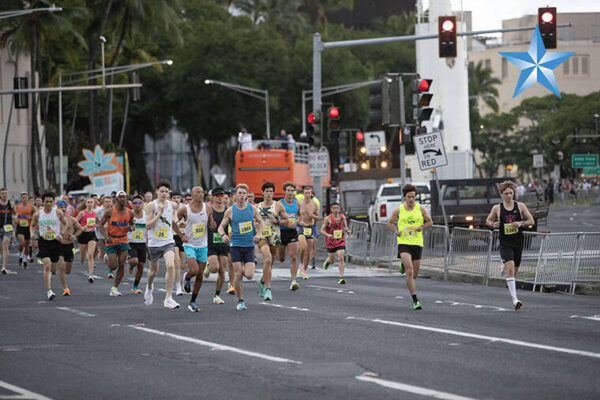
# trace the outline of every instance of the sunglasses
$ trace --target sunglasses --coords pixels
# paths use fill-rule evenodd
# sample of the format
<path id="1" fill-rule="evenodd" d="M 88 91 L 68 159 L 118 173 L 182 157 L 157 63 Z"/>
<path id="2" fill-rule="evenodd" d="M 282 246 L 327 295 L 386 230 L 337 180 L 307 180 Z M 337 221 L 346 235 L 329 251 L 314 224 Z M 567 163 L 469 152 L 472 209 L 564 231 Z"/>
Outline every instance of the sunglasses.
<path id="1" fill-rule="evenodd" d="M 142 201 L 134 201 L 133 204 L 142 204 Z"/>

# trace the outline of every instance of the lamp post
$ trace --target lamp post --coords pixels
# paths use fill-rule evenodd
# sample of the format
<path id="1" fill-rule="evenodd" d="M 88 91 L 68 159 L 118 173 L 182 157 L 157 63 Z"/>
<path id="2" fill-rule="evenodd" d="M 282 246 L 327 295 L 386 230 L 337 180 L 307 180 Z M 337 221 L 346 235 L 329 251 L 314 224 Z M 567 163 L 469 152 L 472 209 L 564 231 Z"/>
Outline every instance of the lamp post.
<path id="1" fill-rule="evenodd" d="M 207 79 L 203 82 L 207 85 L 214 84 L 218 85 L 223 86 L 232 90 L 245 94 L 259 99 L 265 101 L 266 124 L 266 128 L 267 138 L 270 139 L 270 128 L 269 95 L 269 91 L 235 84 L 226 82 L 209 79 Z"/>

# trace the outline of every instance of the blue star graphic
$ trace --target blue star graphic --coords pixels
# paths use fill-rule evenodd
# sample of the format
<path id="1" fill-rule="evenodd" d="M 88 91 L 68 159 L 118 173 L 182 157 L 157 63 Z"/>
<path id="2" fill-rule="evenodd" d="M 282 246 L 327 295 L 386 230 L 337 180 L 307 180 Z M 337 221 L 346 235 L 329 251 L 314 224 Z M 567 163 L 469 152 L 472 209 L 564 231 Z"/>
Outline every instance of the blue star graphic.
<path id="1" fill-rule="evenodd" d="M 521 73 L 514 93 L 513 98 L 525 90 L 537 81 L 561 99 L 561 96 L 554 76 L 553 69 L 572 56 L 576 52 L 546 52 L 538 26 L 536 25 L 529 48 L 528 52 L 499 52 L 500 55 L 521 69 Z"/>

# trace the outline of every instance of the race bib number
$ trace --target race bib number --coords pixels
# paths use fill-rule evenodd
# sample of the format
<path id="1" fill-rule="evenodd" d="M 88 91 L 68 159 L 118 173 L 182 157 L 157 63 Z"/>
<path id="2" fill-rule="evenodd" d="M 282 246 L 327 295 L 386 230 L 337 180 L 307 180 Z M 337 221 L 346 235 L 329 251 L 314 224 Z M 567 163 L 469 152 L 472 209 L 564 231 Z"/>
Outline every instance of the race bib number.
<path id="1" fill-rule="evenodd" d="M 169 233 L 169 229 L 166 227 L 157 227 L 154 232 L 155 239 L 156 238 L 161 239 L 165 239 L 168 237 Z"/>
<path id="2" fill-rule="evenodd" d="M 408 228 L 405 228 L 404 231 L 404 235 L 407 236 L 411 237 L 416 235 L 416 231 L 412 229 Z"/>
<path id="3" fill-rule="evenodd" d="M 212 242 L 216 244 L 222 244 L 223 242 L 221 235 L 217 232 L 214 232 Z"/>
<path id="4" fill-rule="evenodd" d="M 310 228 L 304 227 L 303 230 L 303 235 L 306 236 L 311 236 L 312 234 L 312 228 Z"/>
<path id="5" fill-rule="evenodd" d="M 132 239 L 136 241 L 140 241 L 144 240 L 144 231 L 142 230 L 135 230 L 132 235 Z"/>
<path id="6" fill-rule="evenodd" d="M 262 233 L 262 237 L 265 238 L 272 236 L 272 230 L 271 226 L 264 226 Z"/>
<path id="7" fill-rule="evenodd" d="M 201 237 L 205 235 L 205 223 L 203 222 L 201 223 L 194 224 L 192 225 L 193 231 L 193 237 Z"/>
<path id="8" fill-rule="evenodd" d="M 21 219 L 19 222 L 19 225 L 22 227 L 28 227 L 29 225 L 29 220 L 25 219 Z"/>
<path id="9" fill-rule="evenodd" d="M 514 226 L 513 225 L 509 223 L 505 223 L 504 226 L 504 234 L 506 235 L 510 235 L 518 233 L 518 227 Z"/>
<path id="10" fill-rule="evenodd" d="M 246 221 L 248 222 L 240 222 L 238 225 L 240 234 L 244 234 L 252 232 L 252 222 L 250 221 Z"/>
<path id="11" fill-rule="evenodd" d="M 56 235 L 54 231 L 45 231 L 43 235 L 43 239 L 46 240 L 54 240 L 56 237 Z"/>
<path id="12" fill-rule="evenodd" d="M 288 223 L 291 224 L 295 224 L 296 222 L 296 218 L 292 217 L 288 218 Z"/>
<path id="13" fill-rule="evenodd" d="M 95 226 L 96 223 L 95 218 L 87 218 L 86 225 L 87 227 L 91 227 Z"/>
<path id="14" fill-rule="evenodd" d="M 6 224 L 8 225 L 4 225 L 4 231 L 7 232 L 11 232 L 13 231 L 13 227 L 12 224 Z"/>
<path id="15" fill-rule="evenodd" d="M 342 234 L 343 234 L 342 230 L 334 230 L 333 233 L 333 238 L 336 239 L 340 239 L 342 238 Z"/>

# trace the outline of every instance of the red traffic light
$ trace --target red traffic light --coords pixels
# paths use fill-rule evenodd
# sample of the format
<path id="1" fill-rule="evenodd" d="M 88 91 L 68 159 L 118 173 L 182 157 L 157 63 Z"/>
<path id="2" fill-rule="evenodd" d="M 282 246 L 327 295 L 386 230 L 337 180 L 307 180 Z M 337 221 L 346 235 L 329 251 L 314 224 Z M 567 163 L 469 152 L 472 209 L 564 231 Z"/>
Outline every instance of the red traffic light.
<path id="1" fill-rule="evenodd" d="M 421 79 L 418 85 L 418 91 L 421 92 L 426 92 L 430 89 L 429 88 L 432 81 L 431 79 Z"/>
<path id="2" fill-rule="evenodd" d="M 553 21 L 554 17 L 553 13 L 548 11 L 545 11 L 541 16 L 541 20 L 545 23 L 549 23 Z"/>
<path id="3" fill-rule="evenodd" d="M 454 30 L 455 26 L 454 22 L 450 19 L 445 19 L 441 24 L 442 30 L 445 32 L 450 32 Z"/>
<path id="4" fill-rule="evenodd" d="M 329 118 L 334 119 L 338 119 L 340 114 L 339 108 L 335 107 L 330 107 L 328 110 L 328 112 Z"/>
<path id="5" fill-rule="evenodd" d="M 316 116 L 312 112 L 308 114 L 307 119 L 308 123 L 313 124 L 316 120 Z"/>
<path id="6" fill-rule="evenodd" d="M 356 140 L 360 141 L 364 140 L 364 133 L 362 131 L 358 131 L 356 134 Z"/>

